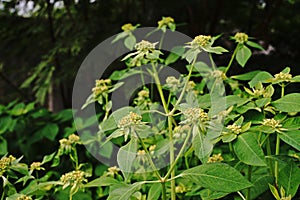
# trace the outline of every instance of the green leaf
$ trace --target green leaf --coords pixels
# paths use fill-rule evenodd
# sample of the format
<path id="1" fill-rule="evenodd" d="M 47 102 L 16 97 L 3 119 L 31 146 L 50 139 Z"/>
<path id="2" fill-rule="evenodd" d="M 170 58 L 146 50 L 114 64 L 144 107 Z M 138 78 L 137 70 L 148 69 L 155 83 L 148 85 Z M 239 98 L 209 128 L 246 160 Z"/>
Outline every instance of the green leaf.
<path id="1" fill-rule="evenodd" d="M 286 143 L 293 147 L 299 151 L 300 151 L 300 130 L 292 130 L 294 131 L 289 131 L 278 133 L 281 140 L 282 140 Z"/>
<path id="2" fill-rule="evenodd" d="M 182 172 L 181 176 L 190 180 L 195 183 L 200 185 L 213 191 L 227 192 L 229 193 L 238 191 L 252 186 L 253 185 L 234 168 L 227 164 L 223 163 L 212 163 L 210 164 L 205 164 L 195 167 L 189 169 Z"/>
<path id="3" fill-rule="evenodd" d="M 220 46 L 217 46 L 215 47 L 204 48 L 206 49 L 204 50 L 210 53 L 221 54 L 225 52 L 227 52 L 229 51 L 224 48 Z"/>
<path id="4" fill-rule="evenodd" d="M 13 120 L 10 116 L 7 116 L 0 118 L 0 134 L 2 134 L 6 132 L 9 128 L 11 124 L 13 121 Z"/>
<path id="5" fill-rule="evenodd" d="M 263 151 L 259 145 L 259 144 L 253 133 L 248 132 L 250 133 L 244 133 L 238 136 L 238 138 L 234 144 L 233 146 L 234 148 L 235 153 L 239 159 L 240 160 L 244 163 L 248 165 L 259 166 L 266 166 L 264 155 Z"/>
<path id="6" fill-rule="evenodd" d="M 122 32 L 120 33 L 116 36 L 112 42 L 113 43 L 117 42 L 117 41 L 122 39 L 126 37 L 127 35 L 128 37 L 128 32 Z"/>
<path id="7" fill-rule="evenodd" d="M 193 61 L 194 60 L 195 60 L 200 52 L 200 50 L 198 49 L 190 49 L 182 55 L 182 58 L 185 58 L 188 62 L 189 63 L 191 64 Z"/>
<path id="8" fill-rule="evenodd" d="M 176 24 L 174 23 L 169 23 L 168 26 L 170 29 L 170 30 L 174 32 L 176 28 Z"/>
<path id="9" fill-rule="evenodd" d="M 235 105 L 239 106 L 243 105 L 251 100 L 249 99 L 240 97 L 237 95 L 229 95 L 225 97 L 226 104 L 226 108 L 230 108 L 228 107 Z"/>
<path id="10" fill-rule="evenodd" d="M 48 63 L 46 62 L 41 62 L 35 69 L 33 74 L 29 77 L 22 83 L 21 88 L 26 88 L 30 86 L 30 85 L 38 76 L 43 70 L 43 69 L 47 67 Z"/>
<path id="11" fill-rule="evenodd" d="M 285 73 L 290 73 L 290 69 L 291 71 L 290 67 L 286 67 L 280 72 Z"/>
<path id="12" fill-rule="evenodd" d="M 267 174 L 261 174 L 258 178 L 253 180 L 252 182 L 254 186 L 254 187 L 251 188 L 250 193 L 251 199 L 255 199 L 260 195 L 269 189 L 268 184 L 269 184 L 273 183 L 274 179 L 273 177 Z"/>
<path id="13" fill-rule="evenodd" d="M 160 196 L 162 191 L 162 187 L 160 183 L 155 183 L 153 184 L 152 184 L 149 190 L 149 191 L 148 195 L 147 200 L 158 200 Z"/>
<path id="14" fill-rule="evenodd" d="M 243 67 L 244 67 L 248 60 L 251 56 L 252 55 L 251 51 L 247 46 L 243 45 L 241 45 L 238 49 L 236 55 L 236 59 L 239 64 Z"/>
<path id="15" fill-rule="evenodd" d="M 281 200 L 281 199 L 277 190 L 276 187 L 272 186 L 274 185 L 269 184 L 269 189 L 270 187 L 271 192 L 276 199 L 277 200 Z"/>
<path id="16" fill-rule="evenodd" d="M 292 197 L 297 193 L 300 182 L 300 170 L 298 166 L 293 162 L 289 162 L 284 168 L 279 171 L 278 181 L 278 185 L 284 187 L 286 194 L 286 196 L 291 195 Z"/>
<path id="17" fill-rule="evenodd" d="M 132 34 L 130 35 L 124 40 L 124 44 L 129 50 L 133 50 L 134 47 L 136 43 L 136 39 L 135 36 L 133 36 Z"/>
<path id="18" fill-rule="evenodd" d="M 213 145 L 211 141 L 200 131 L 199 126 L 195 125 L 193 127 L 193 142 L 192 142 L 194 150 L 195 150 L 195 155 L 203 162 L 201 163 L 206 163 L 210 154 L 211 154 L 213 149 Z"/>
<path id="19" fill-rule="evenodd" d="M 263 98 L 256 100 L 255 103 L 258 107 L 263 107 L 269 103 L 271 102 L 271 98 Z"/>
<path id="20" fill-rule="evenodd" d="M 237 137 L 237 135 L 233 133 L 228 133 L 230 134 L 225 134 L 222 136 L 222 140 L 224 143 L 228 143 L 234 141 Z"/>
<path id="21" fill-rule="evenodd" d="M 143 183 L 144 182 L 137 182 L 131 185 L 121 184 L 114 185 L 109 193 L 108 199 L 106 200 L 127 200 L 140 188 Z"/>
<path id="22" fill-rule="evenodd" d="M 122 146 L 118 152 L 117 157 L 117 161 L 122 172 L 126 180 L 128 179 L 130 173 L 132 173 L 132 165 L 136 157 L 136 153 L 138 148 L 138 142 L 136 138 L 131 138 L 131 139 L 126 145 Z"/>
<path id="23" fill-rule="evenodd" d="M 54 120 L 56 120 L 62 123 L 63 122 L 69 121 L 69 120 L 73 119 L 73 110 L 71 109 L 65 109 L 61 111 L 55 115 Z"/>
<path id="24" fill-rule="evenodd" d="M 46 125 L 36 133 L 39 134 L 44 137 L 48 138 L 49 140 L 54 141 L 57 134 L 58 134 L 59 130 L 59 129 L 58 125 L 53 123 L 50 123 Z"/>
<path id="25" fill-rule="evenodd" d="M 18 103 L 20 104 L 16 104 L 9 113 L 14 116 L 18 116 L 22 115 L 25 110 L 25 104 L 23 103 Z"/>
<path id="26" fill-rule="evenodd" d="M 168 56 L 165 61 L 165 65 L 168 65 L 173 63 L 177 61 L 183 54 L 185 50 L 183 46 L 177 46 L 173 48 L 172 47 L 171 52 Z"/>
<path id="27" fill-rule="evenodd" d="M 271 103 L 275 108 L 282 112 L 300 112 L 300 93 L 290 93 L 292 94 L 288 94 L 277 100 Z"/>
<path id="28" fill-rule="evenodd" d="M 100 146 L 98 151 L 100 155 L 106 158 L 111 158 L 111 156 L 113 152 L 113 146 L 114 144 L 110 142 L 104 144 L 100 144 L 102 145 Z"/>
<path id="29" fill-rule="evenodd" d="M 196 62 L 194 65 L 193 72 L 197 72 L 202 74 L 203 73 L 211 73 L 212 71 L 211 67 L 210 67 L 204 62 L 198 61 L 200 62 Z M 191 67 L 189 66 L 188 65 L 188 70 L 190 70 L 189 68 Z"/>
<path id="30" fill-rule="evenodd" d="M 299 129 L 300 127 L 300 117 L 292 117 L 287 119 L 282 123 L 284 124 L 282 124 L 284 128 L 293 129 Z"/>
<path id="31" fill-rule="evenodd" d="M 97 100 L 95 99 L 93 94 L 91 94 L 91 96 L 90 94 L 86 100 L 86 102 L 82 105 L 81 109 L 82 109 L 86 108 L 89 104 L 93 103 Z"/>
<path id="32" fill-rule="evenodd" d="M 49 155 L 46 155 L 43 157 L 42 164 L 44 164 L 51 161 L 54 157 L 56 153 L 56 152 L 53 153 Z"/>
<path id="33" fill-rule="evenodd" d="M 261 72 L 260 72 L 254 76 L 252 80 L 249 82 L 249 86 L 252 88 L 258 83 L 260 82 L 263 83 L 267 82 L 267 80 L 273 78 L 273 77 L 270 73 L 263 71 Z"/>
<path id="34" fill-rule="evenodd" d="M 102 131 L 106 131 L 113 130 L 117 128 L 117 125 L 122 118 L 130 113 L 131 111 L 133 112 L 136 110 L 132 107 L 123 107 L 115 111 L 111 114 L 107 120 L 103 121 L 102 122 L 99 126 L 99 129 Z"/>
<path id="35" fill-rule="evenodd" d="M 238 80 L 247 81 L 253 79 L 257 74 L 261 72 L 260 70 L 256 70 L 254 71 L 248 72 L 244 74 L 236 75 L 230 77 L 230 78 Z"/>
<path id="36" fill-rule="evenodd" d="M 119 70 L 114 71 L 110 77 L 111 80 L 115 80 L 116 81 L 124 79 L 134 75 L 140 74 L 143 73 L 139 70 L 131 69 L 130 70 L 126 69 L 124 70 L 117 71 Z"/>
<path id="37" fill-rule="evenodd" d="M 264 50 L 264 48 L 262 46 L 255 42 L 251 41 L 247 41 L 246 44 L 252 47 L 257 49 Z"/>
<path id="38" fill-rule="evenodd" d="M 111 177 L 107 177 L 103 176 L 101 177 L 100 177 L 91 181 L 84 185 L 85 188 L 94 187 L 110 186 L 114 184 L 120 183 L 117 180 Z"/>
<path id="39" fill-rule="evenodd" d="M 223 197 L 224 197 L 230 193 L 225 192 L 215 191 L 213 191 L 208 189 L 204 189 L 200 191 L 200 195 L 202 200 L 212 200 L 219 199 Z"/>
<path id="40" fill-rule="evenodd" d="M 300 82 L 300 75 L 296 75 L 298 76 L 294 76 L 292 79 L 293 82 Z"/>
<path id="41" fill-rule="evenodd" d="M 0 155 L 4 155 L 7 154 L 8 150 L 7 149 L 7 142 L 5 138 L 1 137 L 0 138 Z"/>

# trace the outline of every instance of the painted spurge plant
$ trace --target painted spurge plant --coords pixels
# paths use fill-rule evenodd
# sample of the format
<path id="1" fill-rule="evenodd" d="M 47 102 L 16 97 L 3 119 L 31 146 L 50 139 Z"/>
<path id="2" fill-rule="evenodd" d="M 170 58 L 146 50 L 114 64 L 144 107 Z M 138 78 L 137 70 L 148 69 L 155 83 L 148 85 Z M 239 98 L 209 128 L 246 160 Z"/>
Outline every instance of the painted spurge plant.
<path id="1" fill-rule="evenodd" d="M 104 114 L 99 116 L 99 130 L 97 134 L 93 133 L 86 141 L 73 135 L 61 140 L 59 150 L 52 155 L 46 156 L 40 165 L 34 164 L 21 180 L 25 182 L 30 179 L 39 180 L 34 183 L 43 191 L 41 184 L 67 191 L 70 200 L 82 191 L 92 191 L 97 187 L 95 199 L 106 198 L 110 200 L 120 200 L 137 199 L 142 200 L 173 199 L 255 199 L 259 197 L 266 199 L 291 199 L 297 195 L 300 179 L 299 163 L 300 159 L 300 93 L 287 93 L 289 88 L 300 82 L 300 76 L 292 76 L 289 66 L 273 75 L 268 72 L 259 70 L 227 76 L 233 64 L 245 67 L 254 50 L 258 51 L 264 49 L 245 33 L 237 33 L 230 38 L 235 46 L 231 57 L 226 66 L 216 66 L 212 56 L 231 53 L 223 47 L 213 45 L 221 35 L 215 37 L 204 35 L 197 36 L 191 41 L 169 52 L 161 51 L 161 47 L 168 28 L 175 32 L 175 20 L 169 17 L 164 17 L 153 32 L 161 32 L 161 41 L 150 42 L 146 39 L 137 42 L 134 33 L 138 25 L 127 24 L 122 27 L 123 32 L 118 35 L 113 42 L 123 41 L 125 46 L 132 51 L 121 59 L 127 67 L 111 75 L 109 79 L 97 80 L 90 96 L 83 107 L 99 104 Z M 104 148 L 107 159 L 113 157 L 112 146 L 118 146 L 117 159 L 118 166 L 110 166 L 100 177 L 95 177 L 92 171 L 86 171 L 85 164 L 80 163 L 76 149 L 78 145 L 92 143 Z M 144 84 L 136 93 L 131 105 L 112 111 L 113 102 L 110 98 L 111 93 L 122 88 L 130 74 L 141 76 L 141 81 L 148 75 L 155 83 L 151 85 Z M 44 170 L 42 164 L 51 160 L 56 167 L 61 157 L 68 155 L 73 163 L 74 169 L 62 175 L 59 180 L 52 181 L 31 177 L 34 170 Z M 19 170 L 19 159 L 6 156 L 0 160 L 0 172 L 5 184 L 10 170 Z M 187 73 L 176 77 L 172 75 L 163 80 L 159 74 L 167 65 L 185 68 Z M 43 197 L 42 193 L 29 192 L 25 189 L 14 195 L 21 199 L 21 194 L 39 198 Z M 206 54 L 211 62 L 205 63 L 202 59 Z M 146 70 L 141 69 L 146 66 Z"/>

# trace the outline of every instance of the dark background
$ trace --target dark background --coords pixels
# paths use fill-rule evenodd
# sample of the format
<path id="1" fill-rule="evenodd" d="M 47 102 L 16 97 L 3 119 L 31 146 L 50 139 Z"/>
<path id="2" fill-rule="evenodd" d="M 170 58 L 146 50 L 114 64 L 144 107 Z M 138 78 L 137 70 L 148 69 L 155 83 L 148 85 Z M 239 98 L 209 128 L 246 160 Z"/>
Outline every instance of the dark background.
<path id="1" fill-rule="evenodd" d="M 117 0 L 97 1 L 81 0 L 77 1 L 71 0 L 58 1 L 54 0 L 39 0 L 35 1 L 17 0 L 0 0 L 0 63 L 2 67 L 0 71 L 0 104 L 5 104 L 15 99 L 28 102 L 38 99 L 40 103 L 53 110 L 58 110 L 71 107 L 71 98 L 73 82 L 77 71 L 83 60 L 94 47 L 107 38 L 121 31 L 120 27 L 125 23 L 141 24 L 141 27 L 152 26 L 157 26 L 157 22 L 164 16 L 171 16 L 176 20 L 177 30 L 192 37 L 201 34 L 217 35 L 223 32 L 223 38 L 217 42 L 232 52 L 235 45 L 227 39 L 238 31 L 242 31 L 255 38 L 257 42 L 261 43 L 265 49 L 270 50 L 267 54 L 260 54 L 256 51 L 243 71 L 250 71 L 256 69 L 266 70 L 272 73 L 277 73 L 287 66 L 291 67 L 292 75 L 300 74 L 299 60 L 300 56 L 300 41 L 298 36 L 300 29 L 300 0 L 233 0 L 229 1 L 221 0 L 188 0 L 184 1 L 164 0 Z M 22 4 L 33 3 L 38 8 L 36 12 L 22 12 L 16 8 Z M 20 87 L 24 81 L 35 73 L 37 74 L 27 88 Z M 217 59 L 218 64 L 228 63 L 229 57 L 225 55 Z M 241 72 L 234 62 L 232 74 Z M 55 69 L 50 80 L 46 81 L 51 69 Z M 47 98 L 43 100 L 39 99 L 43 93 L 47 93 Z M 63 7 L 57 9 L 58 2 L 63 3 Z M 52 90 L 48 93 L 50 85 Z"/>

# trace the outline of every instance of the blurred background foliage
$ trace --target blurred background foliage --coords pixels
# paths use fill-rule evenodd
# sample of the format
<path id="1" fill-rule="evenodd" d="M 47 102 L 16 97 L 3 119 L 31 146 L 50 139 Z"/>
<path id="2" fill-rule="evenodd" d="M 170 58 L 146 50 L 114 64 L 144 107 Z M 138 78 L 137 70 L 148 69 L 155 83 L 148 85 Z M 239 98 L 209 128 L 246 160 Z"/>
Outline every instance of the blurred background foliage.
<path id="1" fill-rule="evenodd" d="M 162 1 L 156 0 L 149 1 L 145 0 L 111 0 L 107 1 L 101 0 L 0 0 L 0 103 L 5 104 L 16 99 L 25 102 L 35 101 L 55 111 L 71 107 L 71 97 L 73 82 L 77 71 L 85 56 L 99 43 L 109 37 L 121 31 L 120 27 L 125 23 L 130 22 L 134 24 L 139 23 L 143 26 L 157 26 L 156 21 L 160 20 L 162 16 L 172 16 L 178 25 L 177 30 L 193 37 L 200 34 L 216 35 L 222 33 L 226 36 L 232 35 L 238 31 L 242 31 L 256 38 L 266 48 L 265 52 L 257 52 L 246 67 L 247 72 L 258 68 L 272 72 L 279 72 L 283 66 L 290 66 L 292 74 L 299 74 L 300 42 L 298 35 L 300 31 L 300 0 L 234 0 L 230 1 L 220 0 L 196 0 L 176 1 L 166 0 Z M 231 43 L 221 42 L 226 49 L 232 50 Z M 226 62 L 229 58 L 225 55 L 218 62 Z"/>

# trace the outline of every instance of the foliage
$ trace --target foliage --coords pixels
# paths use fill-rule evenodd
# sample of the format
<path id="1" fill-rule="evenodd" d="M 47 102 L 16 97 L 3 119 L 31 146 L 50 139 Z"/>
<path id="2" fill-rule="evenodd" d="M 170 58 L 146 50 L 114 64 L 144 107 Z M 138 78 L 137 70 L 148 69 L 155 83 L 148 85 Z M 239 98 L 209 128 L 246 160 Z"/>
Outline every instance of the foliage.
<path id="1" fill-rule="evenodd" d="M 184 49 L 180 55 L 172 52 L 165 56 L 155 43 L 144 40 L 136 43 L 133 39 L 125 40 L 129 37 L 134 37 L 134 28 L 131 33 L 123 37 L 117 36 L 127 48 L 135 47 L 135 51 L 125 56 L 123 60 L 129 69 L 142 76 L 149 75 L 155 82 L 156 90 L 144 84 L 131 105 L 112 112 L 109 94 L 123 86 L 117 80 L 126 81 L 113 73 L 110 80 L 98 80 L 92 94 L 83 107 L 100 104 L 104 115 L 99 115 L 99 131 L 88 136 L 83 135 L 81 139 L 76 134 L 71 134 L 60 140 L 58 150 L 42 158 L 40 162 L 33 163 L 29 166 L 21 162 L 21 158 L 6 155 L 1 158 L 2 199 L 22 199 L 25 194 L 27 198 L 44 199 L 99 199 L 103 197 L 110 200 L 119 199 L 213 199 L 240 198 L 250 200 L 259 197 L 268 198 L 271 193 L 277 199 L 290 199 L 296 196 L 300 182 L 299 161 L 300 142 L 299 117 L 300 108 L 299 93 L 287 93 L 285 89 L 300 81 L 299 76 L 292 76 L 289 67 L 274 75 L 263 71 L 227 76 L 235 59 L 241 67 L 246 67 L 253 50 L 262 48 L 244 33 L 236 35 L 232 38 L 237 44 L 227 66 L 216 66 L 213 60 L 212 54 L 221 54 L 229 52 L 224 48 L 214 44 L 220 36 L 215 37 L 200 35 L 190 42 L 182 45 Z M 84 163 L 78 155 L 78 148 L 87 143 L 102 146 L 114 144 L 119 147 L 117 154 L 118 167 L 112 166 L 97 173 L 90 163 Z M 167 64 L 177 63 L 189 72 L 179 77 L 170 77 L 162 81 L 159 76 L 159 72 Z M 65 159 L 72 163 L 72 169 L 68 168 L 66 172 L 57 174 L 54 169 L 60 166 Z M 41 177 L 39 175 L 46 163 L 51 163 L 53 169 Z M 211 63 L 207 64 L 199 60 L 200 54 L 209 54 Z M 166 28 L 175 29 L 175 25 L 162 26 L 160 22 L 158 30 L 164 36 Z M 23 109 L 12 109 L 14 113 L 27 113 L 27 106 L 16 104 Z M 143 64 L 151 64 L 146 72 L 140 70 Z M 56 130 L 55 125 L 45 128 L 46 132 Z M 110 158 L 113 152 L 108 150 L 105 155 Z M 2 131 L 6 132 L 10 126 L 4 126 Z M 156 92 L 159 100 L 152 98 Z M 163 110 L 159 111 L 158 106 L 162 106 Z M 57 139 L 55 135 L 49 139 Z"/>
<path id="2" fill-rule="evenodd" d="M 156 0 L 150 1 L 128 1 L 112 0 L 108 1 L 90 0 L 0 0 L 0 63 L 3 63 L 3 68 L 0 72 L 0 103 L 7 103 L 19 97 L 28 102 L 34 100 L 40 103 L 53 104 L 54 110 L 71 107 L 71 100 L 72 86 L 76 71 L 84 58 L 93 47 L 101 41 L 117 32 L 122 24 L 130 22 L 141 23 L 145 26 L 155 26 L 162 15 L 176 16 L 178 22 L 177 26 L 167 18 L 161 21 L 160 29 L 172 28 L 176 28 L 185 34 L 193 36 L 198 33 L 209 34 L 223 33 L 227 36 L 238 30 L 247 32 L 261 40 L 266 48 L 267 57 L 260 54 L 253 55 L 249 66 L 244 70 L 252 70 L 258 67 L 275 72 L 283 65 L 291 66 L 293 73 L 300 74 L 296 66 L 300 58 L 298 34 L 299 30 L 299 0 L 280 0 L 268 1 L 264 0 L 248 1 L 241 1 L 237 0 L 227 1 L 218 0 L 212 1 L 204 0 L 200 1 L 196 0 L 174 2 L 170 0 L 160 1 Z M 218 57 L 218 62 L 223 63 L 226 59 Z M 226 43 L 226 49 L 231 49 L 232 44 Z M 129 42 L 135 37 L 128 37 L 127 41 Z M 18 88 L 23 85 L 22 89 Z"/>

